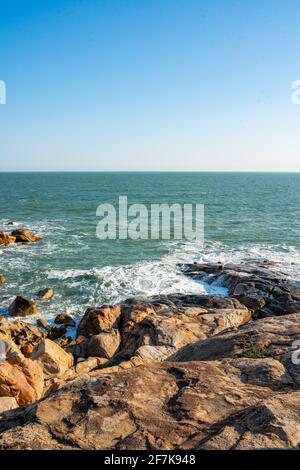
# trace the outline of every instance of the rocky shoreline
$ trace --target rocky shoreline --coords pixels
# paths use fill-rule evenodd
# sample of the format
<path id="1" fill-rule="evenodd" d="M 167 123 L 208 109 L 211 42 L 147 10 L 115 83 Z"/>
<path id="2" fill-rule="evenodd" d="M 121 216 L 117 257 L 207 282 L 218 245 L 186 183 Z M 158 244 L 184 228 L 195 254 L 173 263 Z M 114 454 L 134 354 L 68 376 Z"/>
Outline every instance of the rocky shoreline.
<path id="1" fill-rule="evenodd" d="M 261 263 L 253 261 L 246 264 L 187 264 L 179 267 L 184 275 L 228 288 L 228 297 L 174 294 L 129 299 L 120 304 L 91 307 L 85 313 L 78 326 L 75 340 L 68 336 L 68 328 L 75 323 L 68 314 L 58 314 L 52 328 L 40 317 L 36 326 L 19 320 L 0 317 L 0 449 L 73 449 L 273 449 L 300 448 L 300 365 L 295 362 L 296 341 L 300 341 L 300 291 L 286 275 L 267 262 Z M 36 314 L 30 300 L 17 297 L 9 309 L 10 314 Z M 47 288 L 37 295 L 50 302 L 53 294 Z"/>

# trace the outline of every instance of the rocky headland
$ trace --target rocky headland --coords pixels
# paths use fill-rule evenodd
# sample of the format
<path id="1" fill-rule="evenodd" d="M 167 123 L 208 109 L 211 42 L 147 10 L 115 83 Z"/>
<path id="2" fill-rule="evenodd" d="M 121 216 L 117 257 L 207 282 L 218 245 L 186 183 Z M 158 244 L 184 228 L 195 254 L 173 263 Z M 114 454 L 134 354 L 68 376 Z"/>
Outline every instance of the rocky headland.
<path id="1" fill-rule="evenodd" d="M 300 346 L 300 291 L 287 276 L 270 263 L 252 262 L 245 264 L 191 264 L 178 266 L 183 275 L 227 288 L 228 297 L 174 294 L 129 299 L 120 304 L 91 307 L 84 314 L 78 326 L 75 339 L 68 336 L 69 328 L 74 328 L 74 320 L 66 314 L 59 312 L 51 328 L 44 319 L 38 318 L 36 326 L 12 317 L 35 314 L 34 301 L 18 297 L 8 308 L 11 318 L 0 317 L 0 449 L 42 449 L 46 450 L 75 449 L 290 449 L 300 448 L 300 368 L 297 350 Z M 54 292 L 46 288 L 36 294 L 38 298 L 50 302 Z"/>

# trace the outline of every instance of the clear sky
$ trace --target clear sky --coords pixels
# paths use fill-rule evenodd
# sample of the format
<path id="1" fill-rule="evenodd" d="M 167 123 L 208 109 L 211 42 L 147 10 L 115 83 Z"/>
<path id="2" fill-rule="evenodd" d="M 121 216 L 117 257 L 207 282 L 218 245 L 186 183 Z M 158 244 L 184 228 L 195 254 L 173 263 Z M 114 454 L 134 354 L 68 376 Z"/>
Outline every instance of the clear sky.
<path id="1" fill-rule="evenodd" d="M 7 83 L 7 105 L 0 105 L 0 171 L 30 170 L 125 170 L 300 171 L 300 107 L 291 103 L 291 83 L 300 78 L 300 0 L 0 0 L 0 79 Z"/>

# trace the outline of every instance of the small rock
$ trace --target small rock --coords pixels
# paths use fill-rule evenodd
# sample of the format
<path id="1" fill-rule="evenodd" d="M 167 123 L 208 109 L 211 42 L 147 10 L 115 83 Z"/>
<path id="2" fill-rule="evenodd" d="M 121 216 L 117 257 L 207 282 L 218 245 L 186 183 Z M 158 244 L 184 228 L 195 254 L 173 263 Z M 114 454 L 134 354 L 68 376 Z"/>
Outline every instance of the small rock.
<path id="1" fill-rule="evenodd" d="M 47 337 L 51 340 L 55 340 L 62 337 L 66 332 L 67 330 L 65 326 L 58 327 L 56 326 L 52 326 L 49 332 Z"/>
<path id="2" fill-rule="evenodd" d="M 100 334 L 92 336 L 88 344 L 88 352 L 89 356 L 96 357 L 112 358 L 118 349 L 120 345 L 121 340 L 119 331 L 115 329 L 110 330 L 101 332 Z"/>
<path id="3" fill-rule="evenodd" d="M 26 358 L 30 358 L 30 357 L 32 353 L 34 348 L 33 345 L 29 344 L 25 345 L 21 348 L 21 350 L 23 354 Z"/>
<path id="4" fill-rule="evenodd" d="M 7 411 L 17 408 L 18 408 L 18 404 L 14 397 L 0 397 L 0 414 Z"/>
<path id="5" fill-rule="evenodd" d="M 55 321 L 54 319 L 55 324 L 63 324 L 66 326 L 75 326 L 76 324 L 76 323 L 73 318 L 70 315 L 63 313 L 56 315 Z"/>
<path id="6" fill-rule="evenodd" d="M 0 275 L 0 285 L 5 283 L 6 280 L 4 276 L 2 275 Z"/>
<path id="7" fill-rule="evenodd" d="M 8 308 L 9 311 L 12 316 L 22 316 L 33 315 L 37 314 L 37 306 L 32 300 L 28 300 L 21 296 L 17 296 L 13 302 Z"/>
<path id="8" fill-rule="evenodd" d="M 52 288 L 46 288 L 37 292 L 37 297 L 41 300 L 49 300 L 53 297 L 54 293 L 54 292 Z"/>
<path id="9" fill-rule="evenodd" d="M 48 325 L 48 322 L 44 319 L 38 319 L 37 322 L 38 325 L 45 329 L 47 329 Z"/>
<path id="10" fill-rule="evenodd" d="M 62 349 L 59 345 L 49 339 L 45 339 L 35 348 L 31 356 L 31 359 L 38 362 L 42 367 L 46 378 L 53 378 L 62 376 L 68 369 L 72 367 L 73 363 L 73 357 Z"/>

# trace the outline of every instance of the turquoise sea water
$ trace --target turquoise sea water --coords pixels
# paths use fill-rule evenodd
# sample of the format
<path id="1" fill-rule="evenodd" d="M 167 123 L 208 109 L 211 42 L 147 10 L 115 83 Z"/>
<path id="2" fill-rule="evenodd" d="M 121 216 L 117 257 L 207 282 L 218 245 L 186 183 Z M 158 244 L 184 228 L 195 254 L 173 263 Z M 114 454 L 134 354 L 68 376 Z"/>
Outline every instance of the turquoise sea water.
<path id="1" fill-rule="evenodd" d="M 50 319 L 59 312 L 68 312 L 77 317 L 81 316 L 87 306 L 107 302 L 118 301 L 133 295 L 146 295 L 167 292 L 225 292 L 217 286 L 209 287 L 184 278 L 175 267 L 179 261 L 191 261 L 195 259 L 233 261 L 252 258 L 267 258 L 278 262 L 278 268 L 287 271 L 296 280 L 300 280 L 300 174 L 178 173 L 0 173 L 0 228 L 6 231 L 25 226 L 44 237 L 44 241 L 37 244 L 0 247 L 0 271 L 7 279 L 7 283 L 0 287 L 0 307 L 4 313 L 9 302 L 18 293 L 32 298 L 36 291 L 44 287 L 54 287 L 55 297 L 51 302 L 39 304 L 40 315 Z M 120 240 L 100 241 L 96 236 L 96 227 L 99 220 L 96 216 L 96 207 L 103 202 L 117 204 L 119 195 L 128 195 L 128 203 L 142 203 L 148 206 L 152 203 L 201 203 L 205 205 L 205 244 L 203 248 L 198 242 L 179 241 Z M 14 227 L 8 226 L 7 222 L 14 222 Z"/>

